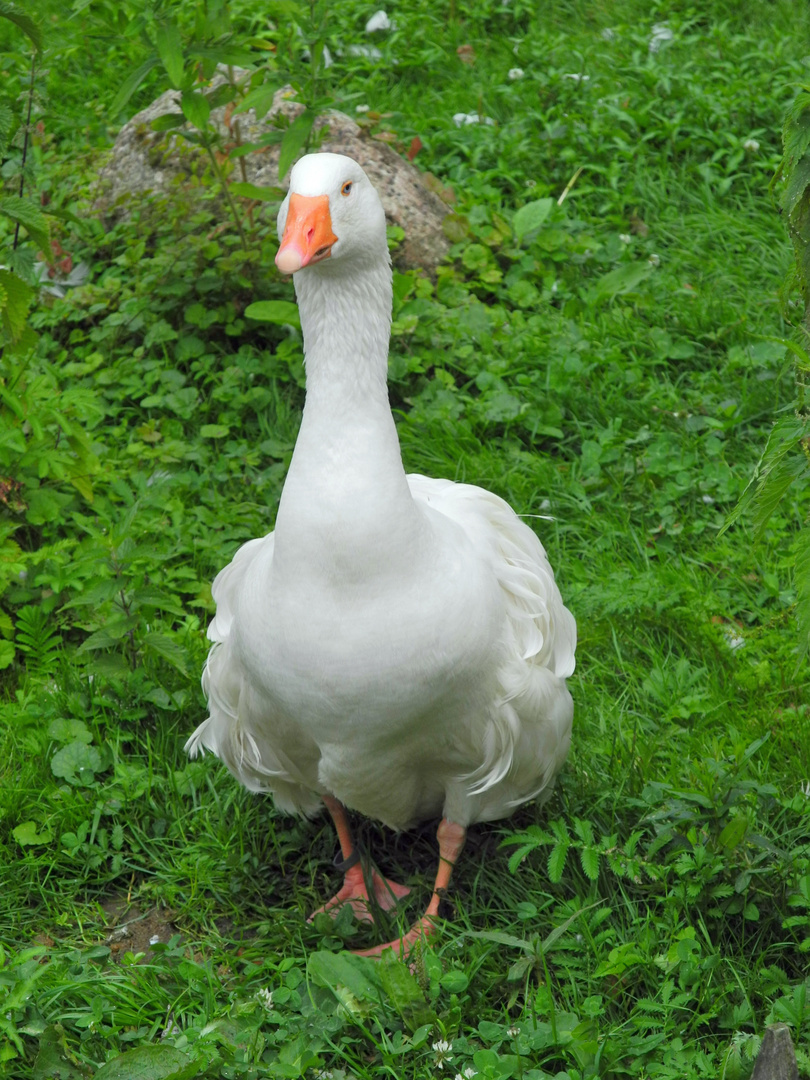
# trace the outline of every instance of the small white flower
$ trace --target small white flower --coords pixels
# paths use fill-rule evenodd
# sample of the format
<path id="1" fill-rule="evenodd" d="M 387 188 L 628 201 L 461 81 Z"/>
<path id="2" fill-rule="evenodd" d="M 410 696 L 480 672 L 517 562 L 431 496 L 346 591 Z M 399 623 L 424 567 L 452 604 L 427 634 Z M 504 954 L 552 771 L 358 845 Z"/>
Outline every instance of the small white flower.
<path id="1" fill-rule="evenodd" d="M 346 50 L 348 55 L 358 57 L 362 57 L 372 60 L 381 60 L 383 55 L 380 49 L 374 46 L 368 45 L 349 45 Z M 326 56 L 327 50 L 325 46 L 324 51 L 324 59 Z M 325 66 L 330 66 L 325 62 Z"/>
<path id="2" fill-rule="evenodd" d="M 171 1015 L 169 1015 L 167 1025 L 161 1033 L 160 1038 L 163 1039 L 175 1037 L 182 1034 L 182 1029 L 176 1022 Z"/>
<path id="3" fill-rule="evenodd" d="M 370 106 L 366 104 L 358 104 L 355 109 L 356 113 L 365 113 L 370 110 Z"/>
<path id="4" fill-rule="evenodd" d="M 757 139 L 752 138 L 748 138 L 743 144 L 743 149 L 751 153 L 757 153 L 760 148 L 760 144 Z"/>
<path id="5" fill-rule="evenodd" d="M 810 798 L 810 780 L 800 783 L 800 790 L 806 798 Z"/>
<path id="6" fill-rule="evenodd" d="M 516 1038 L 520 1033 L 520 1028 L 513 1025 L 508 1029 L 508 1033 L 512 1038 Z"/>
<path id="7" fill-rule="evenodd" d="M 649 53 L 656 53 L 660 50 L 661 45 L 674 39 L 674 33 L 666 23 L 653 24 L 652 32 L 649 44 Z"/>
<path id="8" fill-rule="evenodd" d="M 392 28 L 392 24 L 387 14 L 384 10 L 378 10 L 375 14 L 371 16 L 367 22 L 365 27 L 366 33 L 372 33 L 381 30 L 388 30 Z"/>
<path id="9" fill-rule="evenodd" d="M 730 650 L 735 651 L 744 646 L 745 642 L 744 638 L 737 633 L 731 626 L 725 625 L 722 629 L 723 635 Z"/>
<path id="10" fill-rule="evenodd" d="M 467 1066 L 462 1073 L 457 1073 L 454 1080 L 470 1080 L 477 1075 L 477 1071 L 471 1066 Z"/>
<path id="11" fill-rule="evenodd" d="M 703 503 L 706 505 L 714 505 L 715 501 L 710 495 L 704 494 L 701 498 Z"/>
<path id="12" fill-rule="evenodd" d="M 603 40 L 608 41 L 612 41 L 616 39 L 616 33 L 613 29 L 605 27 L 601 32 L 601 36 Z"/>
<path id="13" fill-rule="evenodd" d="M 450 1058 L 451 1044 L 446 1040 L 438 1040 L 432 1044 L 432 1048 L 436 1054 L 436 1059 L 435 1063 L 438 1068 L 443 1069 L 445 1059 Z"/>
<path id="14" fill-rule="evenodd" d="M 272 1008 L 273 998 L 272 992 L 267 988 L 263 988 L 257 991 L 256 996 L 259 1001 L 265 1009 L 269 1011 Z"/>
<path id="15" fill-rule="evenodd" d="M 660 256 L 654 253 L 648 257 L 648 263 L 654 268 L 658 267 L 661 261 Z"/>
<path id="16" fill-rule="evenodd" d="M 631 243 L 632 239 L 631 234 L 619 234 L 619 238 L 622 243 L 627 244 Z"/>
<path id="17" fill-rule="evenodd" d="M 578 83 L 589 81 L 590 76 L 580 73 L 568 73 L 563 75 L 563 79 L 564 78 L 570 79 Z"/>
<path id="18" fill-rule="evenodd" d="M 508 70 L 508 79 L 511 81 L 521 80 L 524 76 L 524 70 L 518 67 L 514 67 Z"/>
<path id="19" fill-rule="evenodd" d="M 160 938 L 158 934 L 153 934 L 149 939 L 149 946 L 153 946 L 160 943 Z"/>
<path id="20" fill-rule="evenodd" d="M 473 113 L 469 113 L 465 114 L 460 112 L 453 115 L 453 121 L 457 127 L 482 123 L 491 126 L 496 122 L 490 117 Z"/>

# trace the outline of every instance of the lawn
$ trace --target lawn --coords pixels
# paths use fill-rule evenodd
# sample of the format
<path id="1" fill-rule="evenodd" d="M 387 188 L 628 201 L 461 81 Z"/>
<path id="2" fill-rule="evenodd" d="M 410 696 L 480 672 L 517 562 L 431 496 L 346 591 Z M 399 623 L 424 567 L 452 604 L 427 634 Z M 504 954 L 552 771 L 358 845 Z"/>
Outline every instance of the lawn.
<path id="1" fill-rule="evenodd" d="M 65 4 L 36 0 L 30 13 L 44 34 L 25 169 L 27 198 L 46 215 L 57 258 L 87 265 L 87 280 L 59 297 L 32 287 L 27 332 L 0 359 L 0 1074 L 15 1078 L 294 1077 L 521 1080 L 748 1078 L 766 1026 L 789 1024 L 802 1077 L 810 1077 L 810 695 L 793 612 L 795 539 L 809 511 L 807 492 L 790 488 L 756 542 L 747 516 L 721 532 L 752 475 L 775 422 L 794 413 L 801 299 L 789 280 L 793 252 L 769 185 L 781 158 L 781 123 L 808 71 L 809 15 L 786 1 L 641 3 L 420 0 L 387 8 L 392 26 L 367 33 L 374 5 L 208 0 L 161 5 L 134 0 Z M 158 207 L 139 201 L 128 218 L 103 222 L 93 210 L 93 182 L 121 124 L 169 86 L 182 48 L 188 76 L 221 58 L 253 65 L 271 89 L 291 79 L 312 108 L 338 107 L 394 141 L 452 193 L 451 253 L 434 274 L 397 273 L 389 385 L 407 470 L 476 483 L 503 495 L 538 530 L 579 630 L 572 751 L 549 803 L 471 830 L 435 939 L 406 964 L 360 959 L 345 951 L 391 938 L 425 908 L 435 868 L 435 823 L 400 836 L 358 819 L 356 828 L 384 871 L 412 886 L 397 914 L 371 929 L 341 917 L 305 919 L 338 885 L 331 823 L 289 819 L 242 789 L 214 758 L 188 762 L 182 745 L 206 713 L 199 682 L 212 606 L 210 581 L 243 541 L 271 530 L 305 392 L 300 336 L 292 327 L 247 318 L 248 303 L 294 298 L 274 268 L 276 196 L 258 204 L 233 194 L 242 234 L 221 205 L 221 184 L 239 182 L 237 163 L 220 160 Z M 0 19 L 0 103 L 14 114 L 3 159 L 3 196 L 17 196 L 32 57 L 26 26 Z M 36 220 L 12 254 L 14 223 L 0 216 L 0 241 L 20 280 L 35 282 Z M 127 77 L 148 62 L 160 26 L 161 54 L 139 83 Z"/>

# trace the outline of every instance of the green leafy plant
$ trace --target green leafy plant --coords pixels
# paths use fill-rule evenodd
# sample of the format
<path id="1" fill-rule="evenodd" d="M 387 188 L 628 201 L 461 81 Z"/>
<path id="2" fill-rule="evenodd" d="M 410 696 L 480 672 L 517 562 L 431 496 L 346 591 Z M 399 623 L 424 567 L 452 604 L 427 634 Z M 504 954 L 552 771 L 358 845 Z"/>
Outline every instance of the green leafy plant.
<path id="1" fill-rule="evenodd" d="M 745 491 L 727 523 L 726 528 L 748 511 L 752 516 L 755 541 L 761 540 L 770 519 L 782 502 L 788 490 L 795 484 L 804 490 L 810 477 L 810 418 L 806 398 L 806 379 L 810 369 L 807 341 L 810 333 L 810 155 L 810 89 L 805 87 L 800 91 L 789 110 L 783 126 L 783 156 L 771 187 L 779 193 L 780 210 L 784 213 L 795 256 L 795 268 L 791 280 L 797 283 L 805 306 L 801 343 L 784 342 L 792 357 L 795 366 L 797 395 L 790 414 L 778 420 L 769 435 L 767 444 Z M 806 525 L 795 538 L 793 575 L 796 592 L 796 617 L 802 658 L 810 647 L 810 530 Z"/>
<path id="2" fill-rule="evenodd" d="M 0 356 L 25 355 L 32 349 L 35 338 L 28 323 L 28 313 L 35 296 L 35 290 L 32 286 L 33 256 L 36 249 L 50 256 L 48 221 L 38 206 L 26 195 L 25 182 L 30 173 L 29 156 L 29 143 L 37 61 L 43 47 L 42 31 L 36 21 L 7 0 L 0 3 L 0 17 L 19 29 L 28 39 L 33 48 L 30 70 L 30 82 L 23 119 L 16 118 L 8 104 L 0 103 L 0 160 L 3 164 L 4 193 L 0 197 L 0 217 L 13 227 L 13 240 L 6 264 L 0 270 Z M 34 246 L 34 251 L 20 246 L 21 227 Z M 12 152 L 13 140 L 21 134 L 23 139 L 19 155 Z M 13 194 L 6 194 L 14 182 L 17 189 Z"/>

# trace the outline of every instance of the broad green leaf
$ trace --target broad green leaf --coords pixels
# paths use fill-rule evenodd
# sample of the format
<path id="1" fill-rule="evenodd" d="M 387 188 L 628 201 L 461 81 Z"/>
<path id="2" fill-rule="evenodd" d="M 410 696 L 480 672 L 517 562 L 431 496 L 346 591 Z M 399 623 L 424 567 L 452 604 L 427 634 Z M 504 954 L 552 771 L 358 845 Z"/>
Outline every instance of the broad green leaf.
<path id="1" fill-rule="evenodd" d="M 337 995 L 338 988 L 344 987 L 359 1001 L 378 1001 L 381 988 L 378 966 L 374 961 L 367 957 L 356 956 L 348 953 L 334 953 L 319 951 L 310 955 L 307 964 L 308 973 L 316 984 L 331 990 Z"/>
<path id="2" fill-rule="evenodd" d="M 409 1030 L 414 1032 L 424 1025 L 432 1023 L 435 1019 L 435 1014 L 426 1001 L 419 984 L 403 962 L 395 956 L 393 950 L 386 950 L 379 961 L 379 974 L 381 983 L 390 1002 L 402 1018 Z"/>
<path id="3" fill-rule="evenodd" d="M 242 197 L 248 198 L 259 201 L 275 202 L 283 198 L 283 193 L 280 188 L 267 187 L 263 187 L 246 182 L 234 182 L 229 185 L 229 189 L 232 193 Z"/>
<path id="4" fill-rule="evenodd" d="M 4 294 L 4 301 L 1 311 L 3 328 L 13 341 L 19 340 L 24 332 L 29 308 L 34 295 L 33 290 L 17 275 L 12 274 L 8 271 L 0 269 L 0 287 Z"/>
<path id="5" fill-rule="evenodd" d="M 793 415 L 784 418 L 776 423 L 770 432 L 766 446 L 751 478 L 737 504 L 724 523 L 718 535 L 721 535 L 754 503 L 759 499 L 760 493 L 767 485 L 769 475 L 784 456 L 793 452 L 798 452 L 800 440 L 805 437 L 809 424 L 801 417 Z"/>
<path id="6" fill-rule="evenodd" d="M 33 821 L 28 821 L 19 825 L 13 829 L 12 834 L 15 840 L 22 846 L 29 846 L 45 844 L 49 843 L 52 838 L 52 832 L 47 828 L 39 833 L 37 823 Z"/>
<path id="7" fill-rule="evenodd" d="M 152 69 L 160 63 L 160 57 L 155 54 L 149 58 L 126 78 L 109 106 L 109 110 L 112 117 L 116 117 L 124 107 Z"/>
<path id="8" fill-rule="evenodd" d="M 143 642 L 146 648 L 158 655 L 184 675 L 188 675 L 188 654 L 186 649 L 179 645 L 169 637 L 156 632 L 149 632 L 143 636 Z"/>
<path id="9" fill-rule="evenodd" d="M 124 616 L 112 619 L 101 628 L 88 636 L 77 651 L 81 653 L 109 647 L 117 645 L 123 637 L 139 627 L 139 618 L 134 616 Z"/>
<path id="10" fill-rule="evenodd" d="M 231 430 L 228 426 L 215 424 L 209 424 L 200 426 L 199 435 L 203 438 L 221 438 L 227 436 Z"/>
<path id="11" fill-rule="evenodd" d="M 300 317 L 297 305 L 289 301 L 259 301 L 249 305 L 244 312 L 246 316 L 257 321 L 272 323 L 278 325 L 290 325 L 300 330 Z"/>
<path id="12" fill-rule="evenodd" d="M 800 200 L 810 186 L 810 157 L 806 157 L 793 168 L 789 177 L 781 200 L 784 211 L 789 215 L 793 214 Z"/>
<path id="13" fill-rule="evenodd" d="M 441 976 L 440 983 L 443 989 L 451 993 L 461 993 L 466 990 L 469 984 L 469 979 L 465 972 L 457 969 L 453 969 L 446 972 Z"/>
<path id="14" fill-rule="evenodd" d="M 307 109 L 292 122 L 283 137 L 281 144 L 278 175 L 280 180 L 284 179 L 288 171 L 304 147 L 311 133 L 317 114 L 312 110 Z"/>
<path id="15" fill-rule="evenodd" d="M 169 1045 L 146 1045 L 126 1052 L 103 1065 L 95 1074 L 95 1080 L 193 1080 L 201 1074 L 202 1062 Z"/>
<path id="16" fill-rule="evenodd" d="M 100 753 L 96 748 L 81 741 L 75 741 L 68 744 L 57 752 L 51 760 L 51 769 L 54 775 L 65 780 L 74 785 L 92 783 L 95 773 L 101 770 L 102 766 Z"/>
<path id="17" fill-rule="evenodd" d="M 645 262 L 634 262 L 620 267 L 603 276 L 596 284 L 595 297 L 597 301 L 611 299 L 618 295 L 623 295 L 636 289 L 638 285 L 648 277 L 651 272 L 651 266 Z"/>
<path id="18" fill-rule="evenodd" d="M 184 607 L 177 597 L 156 588 L 147 587 L 136 589 L 131 593 L 130 603 L 135 608 L 152 608 L 170 612 L 179 616 L 186 615 Z"/>
<path id="19" fill-rule="evenodd" d="M 731 850 L 737 847 L 742 840 L 746 833 L 748 828 L 748 819 L 743 815 L 737 815 L 730 820 L 722 830 L 718 838 L 719 844 L 726 849 Z"/>
<path id="20" fill-rule="evenodd" d="M 12 22 L 30 39 L 37 51 L 42 51 L 43 47 L 42 33 L 38 25 L 30 16 L 23 13 L 14 5 L 4 0 L 0 0 L 0 16 Z"/>
<path id="21" fill-rule="evenodd" d="M 159 56 L 174 88 L 179 89 L 182 82 L 184 70 L 184 60 L 181 36 L 177 25 L 174 21 L 168 20 L 158 24 L 156 31 L 156 45 Z"/>
<path id="22" fill-rule="evenodd" d="M 200 131 L 205 130 L 210 114 L 210 104 L 203 94 L 193 91 L 184 91 L 180 102 L 183 113 L 189 122 Z"/>
<path id="23" fill-rule="evenodd" d="M 810 93 L 805 89 L 798 94 L 789 108 L 783 127 L 783 133 L 784 161 L 780 169 L 786 171 L 793 168 L 796 164 L 806 153 L 810 145 Z"/>
<path id="24" fill-rule="evenodd" d="M 13 643 L 7 640 L 0 640 L 0 670 L 7 668 L 12 664 L 15 656 L 15 649 Z"/>
<path id="25" fill-rule="evenodd" d="M 59 1024 L 47 1026 L 40 1038 L 39 1049 L 33 1067 L 32 1080 L 85 1080 L 85 1074 L 78 1069 L 69 1061 L 67 1055 L 71 1052 L 68 1050 L 64 1028 Z"/>
<path id="26" fill-rule="evenodd" d="M 278 87 L 265 83 L 249 91 L 234 110 L 235 115 L 253 109 L 258 120 L 263 119 L 272 105 L 275 93 Z"/>
<path id="27" fill-rule="evenodd" d="M 88 503 L 92 503 L 94 499 L 94 493 L 91 479 L 87 475 L 81 474 L 70 476 L 70 483 L 82 496 Z"/>
<path id="28" fill-rule="evenodd" d="M 52 721 L 47 730 L 48 737 L 60 743 L 67 743 L 75 741 L 90 744 L 92 740 L 92 735 L 83 721 L 75 718 L 59 718 Z"/>
<path id="29" fill-rule="evenodd" d="M 795 543 L 796 553 L 794 568 L 794 582 L 796 590 L 796 615 L 799 633 L 799 663 L 803 658 L 810 647 L 810 529 L 806 525 L 799 533 Z"/>
<path id="30" fill-rule="evenodd" d="M 152 130 L 159 132 L 170 130 L 181 126 L 187 121 L 182 112 L 167 113 L 155 118 L 151 124 Z"/>
<path id="31" fill-rule="evenodd" d="M 752 502 L 755 541 L 761 540 L 770 519 L 789 487 L 797 480 L 806 476 L 810 468 L 807 461 L 797 447 L 795 453 L 781 457 L 762 479 Z"/>
<path id="32" fill-rule="evenodd" d="M 524 205 L 515 214 L 512 222 L 516 240 L 521 243 L 526 234 L 539 228 L 546 220 L 551 212 L 554 202 L 553 198 L 543 198 Z"/>

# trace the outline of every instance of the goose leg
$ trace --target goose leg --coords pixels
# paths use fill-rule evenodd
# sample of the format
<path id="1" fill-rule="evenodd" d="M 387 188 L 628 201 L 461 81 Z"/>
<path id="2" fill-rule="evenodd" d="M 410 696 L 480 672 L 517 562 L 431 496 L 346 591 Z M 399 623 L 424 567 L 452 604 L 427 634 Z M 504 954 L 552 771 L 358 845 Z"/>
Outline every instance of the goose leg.
<path id="1" fill-rule="evenodd" d="M 440 823 L 437 833 L 439 845 L 439 864 L 436 876 L 433 893 L 425 914 L 402 938 L 367 950 L 357 951 L 357 955 L 378 957 L 385 950 L 390 948 L 404 957 L 421 938 L 429 936 L 435 932 L 435 920 L 438 915 L 440 899 L 449 886 L 453 868 L 462 850 L 466 837 L 466 828 L 444 818 Z"/>
<path id="2" fill-rule="evenodd" d="M 338 800 L 325 794 L 323 800 L 335 824 L 344 864 L 348 864 L 345 870 L 343 887 L 329 900 L 309 917 L 309 921 L 322 912 L 337 913 L 344 904 L 349 903 L 357 920 L 373 922 L 373 905 L 370 899 L 369 886 L 372 890 L 375 904 L 383 910 L 389 910 L 396 906 L 397 901 L 409 893 L 409 888 L 384 877 L 374 868 L 370 868 L 367 881 L 363 865 L 355 848 L 345 808 Z"/>

